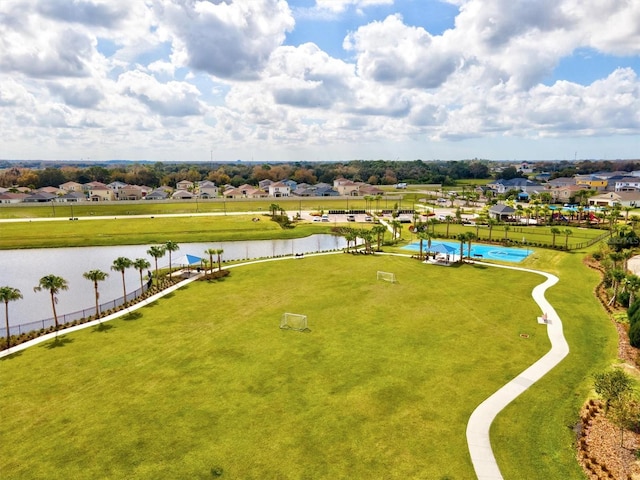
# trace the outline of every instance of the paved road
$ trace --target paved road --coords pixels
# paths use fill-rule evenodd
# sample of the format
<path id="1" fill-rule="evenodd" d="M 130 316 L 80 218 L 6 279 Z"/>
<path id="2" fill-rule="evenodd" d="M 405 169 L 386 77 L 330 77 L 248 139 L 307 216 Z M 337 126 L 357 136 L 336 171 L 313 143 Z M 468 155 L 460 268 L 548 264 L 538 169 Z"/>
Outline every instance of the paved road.
<path id="1" fill-rule="evenodd" d="M 546 313 L 548 321 L 546 326 L 551 345 L 550 351 L 479 405 L 472 414 L 468 422 L 466 433 L 468 446 L 475 471 L 479 480 L 503 480 L 502 476 L 492 451 L 489 434 L 491 425 L 496 416 L 512 401 L 561 362 L 569 354 L 569 347 L 563 334 L 562 322 L 552 306 L 544 296 L 545 291 L 558 282 L 558 277 L 544 272 L 515 267 L 485 264 L 482 265 L 535 273 L 546 277 L 546 281 L 535 287 L 532 292 L 533 298 L 541 309 L 541 315 Z M 532 317 L 531 322 L 537 322 L 536 318 Z"/>

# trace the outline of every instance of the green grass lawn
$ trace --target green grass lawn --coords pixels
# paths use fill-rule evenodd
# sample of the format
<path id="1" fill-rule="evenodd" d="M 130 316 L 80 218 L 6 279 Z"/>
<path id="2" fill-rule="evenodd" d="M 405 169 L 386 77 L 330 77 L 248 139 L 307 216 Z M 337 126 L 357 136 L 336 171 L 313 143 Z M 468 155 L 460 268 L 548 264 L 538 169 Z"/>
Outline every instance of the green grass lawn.
<path id="1" fill-rule="evenodd" d="M 125 218 L 98 220 L 85 220 L 62 222 L 10 222 L 1 224 L 0 249 L 54 247 L 125 245 L 163 243 L 170 240 L 180 243 L 197 242 L 298 238 L 317 233 L 329 233 L 333 224 L 302 222 L 292 229 L 283 229 L 267 216 L 260 216 L 260 222 L 251 221 L 256 215 L 234 215 L 228 216 L 176 217 L 136 218 Z"/>
<path id="2" fill-rule="evenodd" d="M 218 283 L 197 282 L 146 308 L 104 326 L 74 333 L 0 361 L 0 456 L 3 460 L 3 478 L 73 478 L 184 479 L 213 478 L 212 469 L 222 468 L 224 478 L 470 479 L 474 477 L 464 433 L 469 415 L 479 403 L 549 349 L 545 328 L 534 321 L 539 312 L 530 291 L 543 277 L 481 266 L 431 267 L 403 257 L 336 255 L 233 268 L 231 276 Z M 509 446 L 509 453 L 497 452 L 508 478 L 580 478 L 567 444 L 567 425 L 549 425 L 544 431 L 555 440 L 538 444 L 540 418 L 531 415 L 530 409 L 547 412 L 543 425 L 571 416 L 571 410 L 586 394 L 584 382 L 575 380 L 610 352 L 607 335 L 593 333 L 607 324 L 593 312 L 589 320 L 572 327 L 573 317 L 581 318 L 581 309 L 566 322 L 577 353 L 514 408 L 498 426 L 497 447 Z M 310 334 L 278 329 L 284 311 L 308 314 Z M 542 448 L 559 444 L 564 448 L 549 457 L 549 476 L 538 476 L 537 464 L 522 466 L 522 456 L 539 457 Z M 561 316 L 585 295 L 566 297 L 567 286 L 553 295 Z M 375 280 L 377 269 L 396 273 L 397 285 Z M 585 353 L 591 334 L 599 348 Z"/>

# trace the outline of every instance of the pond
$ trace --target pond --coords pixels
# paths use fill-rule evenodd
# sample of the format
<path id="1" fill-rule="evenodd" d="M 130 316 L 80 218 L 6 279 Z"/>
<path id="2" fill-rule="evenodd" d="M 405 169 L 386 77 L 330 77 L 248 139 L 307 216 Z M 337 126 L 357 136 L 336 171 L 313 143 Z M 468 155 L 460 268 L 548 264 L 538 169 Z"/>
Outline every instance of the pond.
<path id="1" fill-rule="evenodd" d="M 61 248 L 51 249 L 0 250 L 0 286 L 10 286 L 20 290 L 24 298 L 9 303 L 9 319 L 12 326 L 53 317 L 49 291 L 34 292 L 33 288 L 37 286 L 41 277 L 52 274 L 62 277 L 68 282 L 69 290 L 59 292 L 56 308 L 59 315 L 91 307 L 95 304 L 93 283 L 83 277 L 83 273 L 97 268 L 109 274 L 109 278 L 99 283 L 100 303 L 123 296 L 122 273 L 110 269 L 115 258 L 122 256 L 132 259 L 146 258 L 152 266 L 149 270 L 154 271 L 154 259 L 146 253 L 151 245 L 132 245 L 128 246 Z M 196 243 L 179 244 L 180 250 L 171 253 L 172 261 L 187 254 L 203 258 L 207 263 L 210 257 L 203 252 L 208 249 L 223 249 L 222 261 L 253 259 L 336 250 L 346 247 L 344 237 L 329 235 L 313 235 L 308 237 L 289 240 L 278 240 Z M 133 268 L 125 271 L 125 284 L 128 293 L 140 288 L 140 273 Z M 157 261 L 159 268 L 168 267 L 169 259 L 168 253 Z M 0 333 L 4 331 L 4 307 L 0 316 Z"/>

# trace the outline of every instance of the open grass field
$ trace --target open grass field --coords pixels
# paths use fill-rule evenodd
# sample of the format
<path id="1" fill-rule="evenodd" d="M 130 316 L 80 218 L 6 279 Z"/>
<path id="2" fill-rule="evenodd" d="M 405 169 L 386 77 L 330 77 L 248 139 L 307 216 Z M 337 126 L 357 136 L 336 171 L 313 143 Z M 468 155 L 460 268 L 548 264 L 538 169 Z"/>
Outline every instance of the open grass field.
<path id="1" fill-rule="evenodd" d="M 20 204 L 0 204 L 0 218 L 11 219 L 40 218 L 68 218 L 72 217 L 146 215 L 240 212 L 263 212 L 268 213 L 270 204 L 277 204 L 290 213 L 305 210 L 354 209 L 365 209 L 365 197 L 322 197 L 312 198 L 290 197 L 288 198 L 241 199 L 190 200 L 186 201 L 139 201 L 131 202 L 127 201 L 97 202 L 84 202 L 77 204 L 40 204 L 36 205 Z M 388 191 L 386 197 L 372 203 L 377 208 L 392 208 L 394 204 L 404 194 L 400 191 Z"/>
<path id="2" fill-rule="evenodd" d="M 65 335 L 58 343 L 48 342 L 0 362 L 0 456 L 3 460 L 3 479 L 60 478 L 198 479 L 213 478 L 212 470 L 222 469 L 222 478 L 474 479 L 465 439 L 466 422 L 471 412 L 484 399 L 550 348 L 544 327 L 536 323 L 537 309 L 530 290 L 543 279 L 537 275 L 479 266 L 437 267 L 400 257 L 335 255 L 236 267 L 224 282 L 197 282 L 138 312 L 103 327 Z M 498 419 L 493 440 L 506 479 L 581 478 L 580 470 L 572 456 L 570 422 L 589 389 L 587 374 L 614 356 L 615 335 L 590 294 L 594 279 L 575 255 L 546 251 L 527 260 L 535 267 L 553 261 L 562 282 L 551 291 L 573 352 L 558 368 Z M 277 327 L 284 311 L 308 314 L 310 333 L 282 331 Z M 398 284 L 375 280 L 377 269 L 396 273 Z M 562 280 L 568 273 L 580 273 L 585 280 Z"/>
<path id="3" fill-rule="evenodd" d="M 121 218 L 115 219 L 43 222 L 10 222 L 1 224 L 0 249 L 87 246 L 126 245 L 161 243 L 171 240 L 179 243 L 196 242 L 298 238 L 317 233 L 329 233 L 333 224 L 304 222 L 291 229 L 282 229 L 277 223 L 270 220 L 268 216 L 259 216 L 260 221 L 254 222 L 255 215 L 231 215 L 227 216 L 170 217 L 162 216 L 152 218 Z"/>

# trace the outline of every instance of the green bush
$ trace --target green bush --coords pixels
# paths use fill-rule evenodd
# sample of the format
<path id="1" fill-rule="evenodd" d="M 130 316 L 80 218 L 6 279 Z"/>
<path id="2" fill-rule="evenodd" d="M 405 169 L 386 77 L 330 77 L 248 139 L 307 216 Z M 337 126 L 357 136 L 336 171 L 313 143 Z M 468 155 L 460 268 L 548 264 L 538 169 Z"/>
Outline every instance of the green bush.
<path id="1" fill-rule="evenodd" d="M 631 323 L 631 326 L 629 330 L 629 337 L 630 343 L 633 347 L 640 348 L 640 322 L 635 321 L 637 322 Z"/>
<path id="2" fill-rule="evenodd" d="M 629 317 L 630 318 L 635 315 L 639 310 L 640 312 L 640 299 L 633 301 L 633 303 L 629 306 L 627 313 Z"/>

